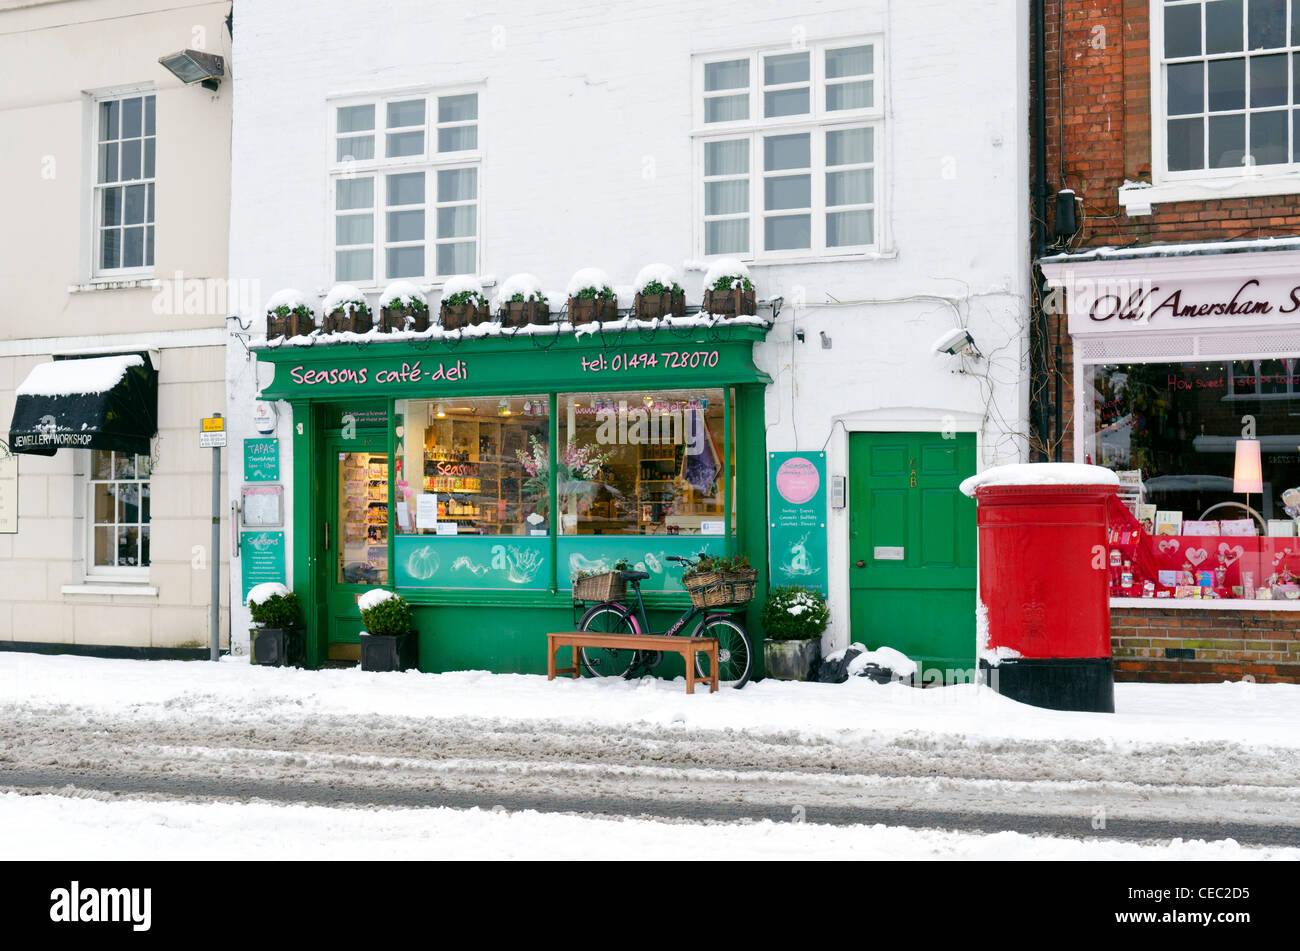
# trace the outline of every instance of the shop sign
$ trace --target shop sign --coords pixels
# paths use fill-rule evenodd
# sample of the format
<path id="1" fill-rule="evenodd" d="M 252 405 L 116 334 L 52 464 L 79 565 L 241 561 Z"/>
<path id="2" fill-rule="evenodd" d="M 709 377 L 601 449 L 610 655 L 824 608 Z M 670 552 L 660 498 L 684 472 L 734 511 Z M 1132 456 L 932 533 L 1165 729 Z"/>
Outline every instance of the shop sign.
<path id="1" fill-rule="evenodd" d="M 10 453 L 6 445 L 0 441 L 0 534 L 13 534 L 18 532 L 18 457 Z"/>
<path id="2" fill-rule="evenodd" d="M 247 600 L 248 594 L 254 586 L 268 582 L 286 583 L 285 533 L 280 531 L 241 532 L 240 544 L 243 599 Z"/>
<path id="3" fill-rule="evenodd" d="M 270 438 L 244 439 L 244 482 L 275 482 L 279 480 L 278 438 Z"/>
<path id="4" fill-rule="evenodd" d="M 828 583 L 826 516 L 827 498 L 825 452 L 769 452 L 769 534 L 770 582 L 772 586 L 798 585 L 829 594 Z"/>

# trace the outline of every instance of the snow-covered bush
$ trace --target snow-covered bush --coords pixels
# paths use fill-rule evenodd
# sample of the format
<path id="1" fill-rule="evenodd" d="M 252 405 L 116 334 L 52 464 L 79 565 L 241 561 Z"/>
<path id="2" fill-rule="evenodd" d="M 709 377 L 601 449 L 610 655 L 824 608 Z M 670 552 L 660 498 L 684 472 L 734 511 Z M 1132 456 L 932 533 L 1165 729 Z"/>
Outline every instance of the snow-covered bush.
<path id="1" fill-rule="evenodd" d="M 479 281 L 475 277 L 467 275 L 460 275 L 446 279 L 442 293 L 442 304 L 449 307 L 468 305 L 478 307 L 487 306 L 488 300 Z"/>
<path id="2" fill-rule="evenodd" d="M 639 272 L 634 283 L 635 292 L 648 296 L 668 292 L 676 295 L 685 293 L 678 280 L 676 271 L 669 265 L 656 263 L 648 265 Z"/>
<path id="3" fill-rule="evenodd" d="M 283 630 L 302 628 L 301 606 L 297 596 L 279 583 L 268 583 L 256 586 L 249 593 L 247 601 L 253 622 L 265 629 L 276 629 Z"/>
<path id="4" fill-rule="evenodd" d="M 766 637 L 775 640 L 807 639 L 817 637 L 824 631 L 829 619 L 829 609 L 823 595 L 818 591 L 799 586 L 783 586 L 771 589 L 763 609 L 762 624 Z"/>
<path id="5" fill-rule="evenodd" d="M 605 272 L 597 268 L 583 268 L 576 272 L 570 280 L 566 292 L 568 297 L 576 299 L 590 299 L 594 298 L 609 299 L 615 298 L 615 293 L 609 278 Z"/>
<path id="6" fill-rule="evenodd" d="M 412 629 L 413 618 L 410 606 L 400 595 L 379 588 L 361 597 L 358 601 L 363 625 L 366 633 L 373 636 L 398 636 L 406 634 Z"/>
<path id="7" fill-rule="evenodd" d="M 707 271 L 704 280 L 705 289 L 724 294 L 737 288 L 746 292 L 752 292 L 754 288 L 748 268 L 740 260 L 733 258 L 723 258 L 715 262 Z"/>
<path id="8" fill-rule="evenodd" d="M 286 288 L 276 293 L 268 300 L 266 313 L 268 322 L 268 336 L 272 335 L 270 330 L 273 317 L 282 321 L 292 315 L 306 319 L 315 324 L 319 322 L 311 306 L 301 292 L 293 288 Z"/>
<path id="9" fill-rule="evenodd" d="M 514 274 L 502 284 L 498 292 L 497 303 L 498 307 L 503 304 L 514 302 L 522 303 L 532 301 L 540 303 L 547 303 L 547 298 L 542 289 L 540 280 L 533 275 L 528 273 Z"/>
<path id="10" fill-rule="evenodd" d="M 380 296 L 381 307 L 397 310 L 407 307 L 418 310 L 428 309 L 427 298 L 415 285 L 405 281 L 395 281 L 387 286 Z"/>
<path id="11" fill-rule="evenodd" d="M 369 305 L 363 293 L 353 285 L 340 284 L 333 287 L 322 303 L 322 314 L 329 315 L 337 311 L 351 312 L 365 316 L 370 314 Z"/>

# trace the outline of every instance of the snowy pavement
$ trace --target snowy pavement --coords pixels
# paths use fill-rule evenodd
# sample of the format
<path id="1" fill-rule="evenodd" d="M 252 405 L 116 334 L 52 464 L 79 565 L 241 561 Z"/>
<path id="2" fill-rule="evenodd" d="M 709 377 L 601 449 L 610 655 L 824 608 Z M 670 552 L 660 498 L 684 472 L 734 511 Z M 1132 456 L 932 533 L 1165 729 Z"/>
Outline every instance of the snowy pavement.
<path id="1" fill-rule="evenodd" d="M 287 844 L 307 857 L 668 857 L 687 835 L 735 857 L 1300 858 L 1300 686 L 1243 683 L 1189 686 L 1118 684 L 1116 715 L 1064 713 L 1017 705 L 973 684 L 920 691 L 861 679 L 842 685 L 758 683 L 739 691 L 686 695 L 681 681 L 575 681 L 470 672 L 430 675 L 255 668 L 238 658 L 211 663 L 144 662 L 0 653 L 0 853 L 14 858 L 280 855 Z M 273 825 L 277 837 L 268 849 L 257 838 Z"/>

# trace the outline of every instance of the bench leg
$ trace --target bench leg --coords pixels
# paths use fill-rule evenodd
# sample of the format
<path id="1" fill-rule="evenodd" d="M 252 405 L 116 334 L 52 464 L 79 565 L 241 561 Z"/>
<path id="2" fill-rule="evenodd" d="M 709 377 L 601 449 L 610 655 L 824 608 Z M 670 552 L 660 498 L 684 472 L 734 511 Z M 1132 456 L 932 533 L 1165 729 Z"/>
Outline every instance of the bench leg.
<path id="1" fill-rule="evenodd" d="M 694 657 L 695 653 L 693 649 L 688 650 L 683 653 L 686 669 L 687 694 L 693 694 L 695 687 L 695 670 Z"/>
<path id="2" fill-rule="evenodd" d="M 556 674 L 555 656 L 557 648 L 553 639 L 548 637 L 548 681 L 554 681 Z"/>
<path id="3" fill-rule="evenodd" d="M 581 675 L 579 648 L 577 645 L 572 645 L 572 679 L 579 679 Z"/>
<path id="4" fill-rule="evenodd" d="M 710 687 L 710 692 L 716 692 L 719 688 L 719 670 L 718 649 L 716 641 L 709 651 L 711 662 L 712 677 Z"/>

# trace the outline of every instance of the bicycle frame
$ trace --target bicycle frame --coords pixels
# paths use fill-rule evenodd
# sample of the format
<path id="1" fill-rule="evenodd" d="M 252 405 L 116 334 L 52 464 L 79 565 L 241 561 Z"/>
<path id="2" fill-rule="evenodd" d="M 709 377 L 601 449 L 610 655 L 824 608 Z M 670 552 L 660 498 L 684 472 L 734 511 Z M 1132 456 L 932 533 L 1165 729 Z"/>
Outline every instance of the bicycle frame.
<path id="1" fill-rule="evenodd" d="M 620 604 L 628 613 L 628 618 L 633 625 L 637 634 L 660 634 L 667 636 L 685 635 L 687 629 L 693 630 L 703 624 L 716 617 L 727 617 L 728 613 L 722 612 L 708 613 L 707 609 L 693 606 L 682 612 L 665 632 L 651 631 L 641 593 L 639 581 L 634 580 L 628 582 L 635 596 L 636 607 L 634 612 L 627 604 Z M 691 627 L 691 622 L 698 617 L 702 618 L 700 622 Z"/>

